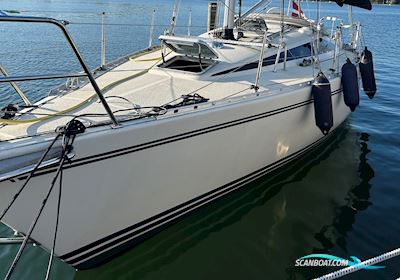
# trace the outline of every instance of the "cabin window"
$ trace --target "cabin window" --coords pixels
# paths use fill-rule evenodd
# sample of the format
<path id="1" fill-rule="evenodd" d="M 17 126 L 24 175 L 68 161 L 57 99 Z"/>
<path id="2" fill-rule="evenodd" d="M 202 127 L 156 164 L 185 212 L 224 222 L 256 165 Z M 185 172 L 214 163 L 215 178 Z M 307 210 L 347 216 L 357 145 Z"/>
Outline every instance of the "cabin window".
<path id="1" fill-rule="evenodd" d="M 293 48 L 289 49 L 287 55 L 287 61 L 304 58 L 310 57 L 312 52 L 311 51 L 311 43 L 306 43 L 306 44 Z M 237 69 L 234 68 L 219 72 L 212 75 L 212 76 L 216 76 L 226 74 L 232 72 L 238 72 L 252 69 L 256 69 L 258 66 L 258 61 L 256 61 L 244 65 Z M 267 66 L 274 65 L 276 60 L 276 55 L 273 55 L 263 59 L 263 67 Z M 284 57 L 285 55 L 283 50 L 280 54 L 279 59 L 279 63 L 285 62 L 284 61 Z"/>
<path id="2" fill-rule="evenodd" d="M 297 59 L 301 58 L 310 57 L 311 55 L 311 45 L 310 43 L 306 43 L 306 44 L 293 48 L 288 51 L 288 59 L 289 57 L 292 59 Z"/>

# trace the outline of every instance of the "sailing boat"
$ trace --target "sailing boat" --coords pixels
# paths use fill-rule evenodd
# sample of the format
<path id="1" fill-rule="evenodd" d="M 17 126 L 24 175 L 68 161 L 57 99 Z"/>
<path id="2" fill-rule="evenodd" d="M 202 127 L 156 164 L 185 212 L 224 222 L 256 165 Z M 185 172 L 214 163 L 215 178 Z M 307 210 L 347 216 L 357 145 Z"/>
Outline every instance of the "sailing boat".
<path id="1" fill-rule="evenodd" d="M 358 78 L 361 74 L 365 91 L 372 96 L 376 91 L 371 52 L 361 49 L 360 38 L 361 24 L 352 22 L 348 25 L 336 18 L 320 18 L 316 21 L 305 18 L 299 3 L 297 16 L 284 16 L 283 3 L 279 13 L 269 7 L 270 1 L 261 1 L 238 17 L 235 12 L 235 0 L 226 0 L 223 27 L 216 27 L 215 21 L 209 31 L 199 36 L 179 36 L 171 32 L 159 37 L 161 47 L 147 50 L 121 59 L 94 74 L 88 68 L 66 28 L 67 22 L 46 18 L 0 15 L 0 22 L 53 24 L 60 28 L 84 72 L 62 75 L 8 76 L 4 70 L 0 83 L 10 83 L 26 104 L 22 109 L 12 104 L 4 108 L 0 124 L 0 220 L 22 234 L 22 244 L 8 275 L 12 272 L 28 240 L 33 240 L 77 269 L 91 268 L 140 242 L 196 209 L 243 186 L 297 158 L 325 140 L 348 116 L 357 107 L 359 100 Z M 32 105 L 16 83 L 25 81 L 70 78 L 72 82 L 57 89 L 48 97 Z M 345 28 L 350 28 L 351 40 L 345 43 Z M 353 0 L 345 0 L 344 4 L 355 5 Z"/>

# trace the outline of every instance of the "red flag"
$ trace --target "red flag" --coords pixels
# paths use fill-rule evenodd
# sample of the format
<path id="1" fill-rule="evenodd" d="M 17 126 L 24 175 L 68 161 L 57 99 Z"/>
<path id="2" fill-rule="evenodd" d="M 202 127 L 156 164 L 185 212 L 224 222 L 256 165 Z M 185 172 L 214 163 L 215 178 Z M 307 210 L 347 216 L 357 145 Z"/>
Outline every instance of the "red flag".
<path id="1" fill-rule="evenodd" d="M 300 9 L 299 8 L 298 4 L 293 0 L 292 1 L 292 15 L 290 16 L 300 18 L 305 18 L 304 12 Z"/>

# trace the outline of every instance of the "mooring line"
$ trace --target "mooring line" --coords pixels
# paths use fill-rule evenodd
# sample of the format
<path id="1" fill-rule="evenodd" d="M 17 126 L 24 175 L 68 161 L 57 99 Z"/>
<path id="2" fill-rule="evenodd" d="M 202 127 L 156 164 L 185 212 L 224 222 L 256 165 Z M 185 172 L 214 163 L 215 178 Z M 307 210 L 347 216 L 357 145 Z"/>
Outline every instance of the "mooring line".
<path id="1" fill-rule="evenodd" d="M 322 276 L 314 279 L 315 280 L 327 280 L 336 279 L 338 278 L 363 269 L 366 265 L 371 266 L 384 261 L 395 257 L 400 255 L 400 248 L 388 252 L 380 255 L 364 261 L 356 265 L 347 267 L 339 270 Z"/>

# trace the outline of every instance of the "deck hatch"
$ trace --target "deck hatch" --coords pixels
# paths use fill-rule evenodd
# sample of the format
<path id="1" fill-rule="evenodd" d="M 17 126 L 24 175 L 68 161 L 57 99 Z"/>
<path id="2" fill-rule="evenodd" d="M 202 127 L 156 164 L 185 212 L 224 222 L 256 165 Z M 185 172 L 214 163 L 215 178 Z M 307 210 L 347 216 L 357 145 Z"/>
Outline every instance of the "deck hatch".
<path id="1" fill-rule="evenodd" d="M 212 48 L 208 44 L 208 43 L 197 38 L 184 37 L 168 36 L 160 36 L 161 42 L 167 46 L 172 50 L 177 53 L 186 56 L 199 58 L 198 57 L 209 59 L 215 59 L 219 57 Z"/>

